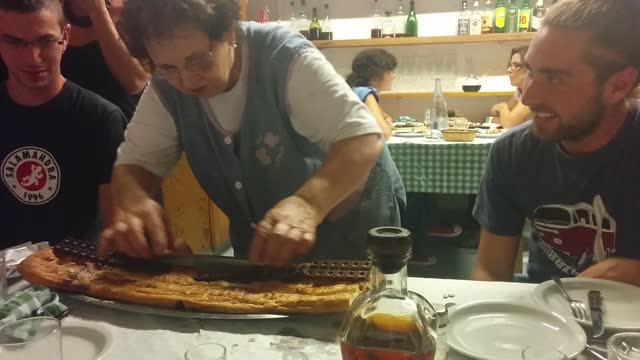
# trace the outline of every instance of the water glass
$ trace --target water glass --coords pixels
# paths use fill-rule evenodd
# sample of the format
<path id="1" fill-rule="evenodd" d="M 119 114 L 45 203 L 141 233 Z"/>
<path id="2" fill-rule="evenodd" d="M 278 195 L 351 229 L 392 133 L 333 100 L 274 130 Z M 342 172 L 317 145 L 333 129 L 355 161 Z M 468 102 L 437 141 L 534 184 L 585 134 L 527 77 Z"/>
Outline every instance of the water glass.
<path id="1" fill-rule="evenodd" d="M 568 358 L 562 353 L 556 350 L 540 347 L 530 347 L 522 350 L 522 359 L 525 360 L 568 360 Z"/>
<path id="2" fill-rule="evenodd" d="M 0 328 L 0 359 L 5 360 L 32 360 L 37 359 L 58 360 L 62 360 L 62 347 L 61 324 L 59 320 L 51 317 L 34 317 L 16 321 Z"/>
<path id="3" fill-rule="evenodd" d="M 620 333 L 613 336 L 607 341 L 608 359 L 611 360 L 636 360 L 640 359 L 640 333 L 633 333 L 628 332 L 624 333 Z"/>
<path id="4" fill-rule="evenodd" d="M 226 348 L 222 345 L 215 343 L 204 343 L 192 347 L 185 352 L 184 359 L 187 360 L 226 360 Z"/>

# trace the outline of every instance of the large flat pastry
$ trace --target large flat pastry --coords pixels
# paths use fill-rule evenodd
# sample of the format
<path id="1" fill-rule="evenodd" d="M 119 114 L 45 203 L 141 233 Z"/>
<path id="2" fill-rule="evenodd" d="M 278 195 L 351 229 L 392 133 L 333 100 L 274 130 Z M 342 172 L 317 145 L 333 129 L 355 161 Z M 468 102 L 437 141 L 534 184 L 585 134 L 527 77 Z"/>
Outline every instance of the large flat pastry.
<path id="1" fill-rule="evenodd" d="M 367 287 L 367 281 L 326 280 L 276 281 L 261 281 L 237 283 L 226 281 L 198 281 L 194 279 L 195 274 L 188 269 L 174 269 L 162 272 L 146 272 L 116 267 L 95 260 L 67 254 L 61 254 L 50 249 L 44 249 L 30 256 L 19 265 L 18 269 L 25 280 L 34 285 L 40 285 L 102 299 L 203 312 L 253 314 L 329 313 L 347 310 L 352 299 Z"/>

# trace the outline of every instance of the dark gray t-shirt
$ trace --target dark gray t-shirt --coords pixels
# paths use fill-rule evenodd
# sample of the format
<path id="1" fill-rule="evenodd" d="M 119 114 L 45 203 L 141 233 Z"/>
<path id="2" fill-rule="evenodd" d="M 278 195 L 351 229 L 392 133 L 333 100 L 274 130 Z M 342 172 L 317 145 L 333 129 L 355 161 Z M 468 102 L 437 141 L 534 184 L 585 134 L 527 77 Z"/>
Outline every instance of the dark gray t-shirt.
<path id="1" fill-rule="evenodd" d="M 533 230 L 529 258 L 528 273 L 533 281 L 546 281 L 551 275 L 566 276 L 575 276 L 593 264 L 610 256 L 640 259 L 640 232 L 635 222 L 640 220 L 640 106 L 637 102 L 632 108 L 623 127 L 612 141 L 597 152 L 581 157 L 569 157 L 557 143 L 542 143 L 533 133 L 530 122 L 521 125 L 498 139 L 493 145 L 482 181 L 474 211 L 474 216 L 483 228 L 492 233 L 503 236 L 516 236 L 521 234 L 525 219 L 530 219 Z"/>

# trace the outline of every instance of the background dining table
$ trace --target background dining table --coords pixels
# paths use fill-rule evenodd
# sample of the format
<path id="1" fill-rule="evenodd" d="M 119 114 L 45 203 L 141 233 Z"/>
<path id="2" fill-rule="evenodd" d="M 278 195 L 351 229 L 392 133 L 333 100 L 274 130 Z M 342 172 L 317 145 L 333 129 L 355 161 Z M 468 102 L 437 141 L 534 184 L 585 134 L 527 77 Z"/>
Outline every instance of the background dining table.
<path id="1" fill-rule="evenodd" d="M 70 315 L 63 320 L 63 330 L 65 322 L 96 324 L 108 330 L 113 336 L 113 344 L 102 360 L 182 360 L 186 350 L 197 344 L 214 342 L 227 347 L 227 360 L 245 360 L 259 357 L 259 360 L 301 360 L 305 359 L 332 360 L 341 360 L 339 344 L 337 336 L 342 319 L 341 315 L 303 315 L 271 320 L 220 320 L 181 318 L 135 313 L 99 306 L 63 296 L 62 301 L 70 308 Z M 459 305 L 481 300 L 505 300 L 532 303 L 534 284 L 491 282 L 475 282 L 463 280 L 431 279 L 409 277 L 408 282 L 409 289 L 423 295 L 433 303 L 444 303 L 443 297 L 454 295 L 445 302 L 454 302 Z M 448 360 L 464 360 L 469 359 L 450 350 Z M 28 285 L 22 281 L 10 287 L 10 293 Z"/>

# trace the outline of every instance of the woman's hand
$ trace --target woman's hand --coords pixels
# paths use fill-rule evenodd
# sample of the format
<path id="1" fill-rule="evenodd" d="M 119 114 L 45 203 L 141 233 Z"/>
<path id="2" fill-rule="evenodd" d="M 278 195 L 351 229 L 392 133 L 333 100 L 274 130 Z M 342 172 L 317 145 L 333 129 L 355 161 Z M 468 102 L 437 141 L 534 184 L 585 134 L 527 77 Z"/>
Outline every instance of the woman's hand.
<path id="1" fill-rule="evenodd" d="M 281 201 L 268 211 L 263 220 L 257 226 L 248 259 L 253 262 L 279 266 L 283 266 L 290 262 L 292 258 L 308 253 L 313 247 L 316 237 L 316 229 L 323 219 L 317 210 L 303 198 L 296 196 L 291 196 Z"/>

